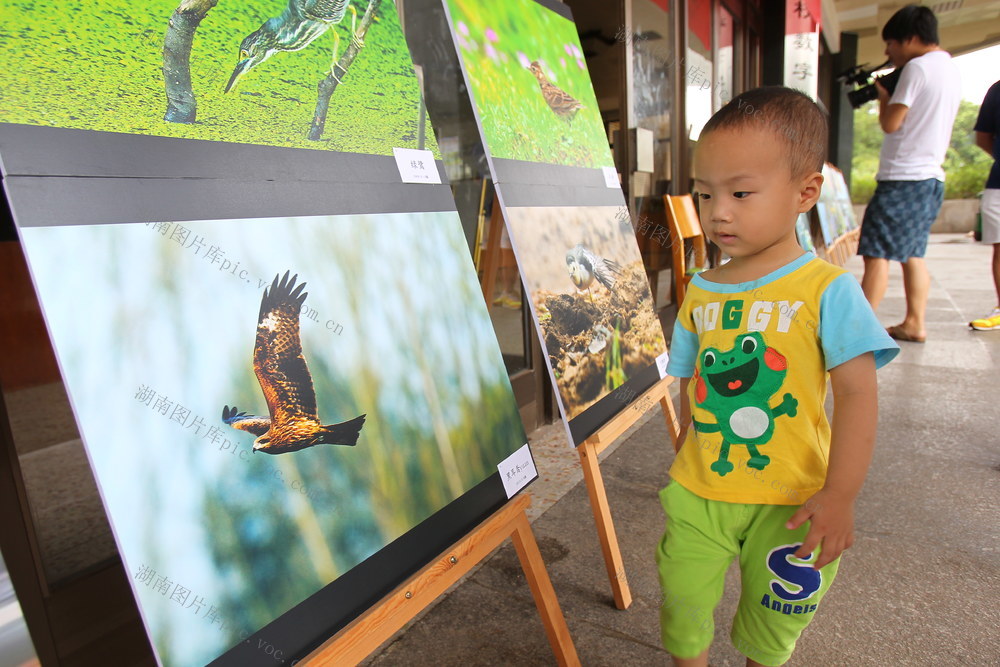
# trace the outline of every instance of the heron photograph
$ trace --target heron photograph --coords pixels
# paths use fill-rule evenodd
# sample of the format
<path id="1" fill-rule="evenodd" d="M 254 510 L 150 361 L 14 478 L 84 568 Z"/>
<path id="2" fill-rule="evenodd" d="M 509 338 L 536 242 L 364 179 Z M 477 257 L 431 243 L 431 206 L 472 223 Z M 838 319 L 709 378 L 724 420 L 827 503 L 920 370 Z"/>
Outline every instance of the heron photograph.
<path id="1" fill-rule="evenodd" d="M 649 284 L 630 223 L 622 222 L 619 207 L 508 207 L 511 237 L 535 318 L 541 328 L 542 342 L 566 418 L 572 419 L 649 366 L 667 350 L 661 324 L 654 310 Z"/>
<path id="2" fill-rule="evenodd" d="M 124 0 L 83 0 L 66 4 L 0 0 L 0 89 L 4 90 L 0 122 L 89 130 L 392 156 L 392 147 L 438 150 L 431 133 L 422 127 L 420 90 L 393 0 L 151 0 L 140 3 Z M 322 81 L 329 85 L 324 129 L 311 131 L 321 101 L 316 88 Z"/>
<path id="3" fill-rule="evenodd" d="M 163 666 L 202 666 L 228 651 L 497 473 L 497 465 L 528 442 L 456 212 L 168 222 L 22 227 L 23 241 L 84 442 L 151 639 Z"/>
<path id="4" fill-rule="evenodd" d="M 614 165 L 603 123 L 575 24 L 532 0 L 505 0 L 501 2 L 484 2 L 477 0 L 446 0 L 452 31 L 458 48 L 488 149 L 493 157 L 588 168 L 610 167 Z"/>

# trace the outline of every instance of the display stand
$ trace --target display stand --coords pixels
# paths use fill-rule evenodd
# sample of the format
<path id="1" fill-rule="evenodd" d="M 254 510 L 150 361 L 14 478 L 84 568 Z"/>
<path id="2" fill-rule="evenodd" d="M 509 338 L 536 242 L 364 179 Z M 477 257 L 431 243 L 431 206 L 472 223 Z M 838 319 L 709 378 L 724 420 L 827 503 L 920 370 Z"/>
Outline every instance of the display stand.
<path id="1" fill-rule="evenodd" d="M 496 278 L 500 261 L 500 246 L 502 229 L 505 224 L 496 195 L 494 196 L 485 251 L 485 258 L 482 265 L 481 285 L 488 310 L 492 307 Z M 482 202 L 486 202 L 483 197 Z"/>
<path id="2" fill-rule="evenodd" d="M 606 567 L 614 598 L 616 608 L 624 610 L 630 606 L 632 600 L 624 569 L 623 562 L 598 461 L 598 455 L 640 418 L 652 403 L 660 402 L 673 443 L 676 450 L 679 427 L 668 389 L 673 380 L 668 376 L 652 386 L 577 447 Z M 486 242 L 481 282 L 487 305 L 491 303 L 499 261 L 501 227 L 504 223 L 498 202 L 495 197 Z"/>
<path id="3" fill-rule="evenodd" d="M 483 178 L 482 182 L 478 208 L 477 211 L 477 224 L 473 249 L 473 257 L 474 265 L 478 271 L 481 267 L 481 259 L 484 226 L 485 220 L 484 211 L 487 186 L 487 179 Z"/>
<path id="4" fill-rule="evenodd" d="M 598 455 L 623 433 L 641 418 L 650 405 L 656 402 L 660 402 L 675 449 L 679 432 L 679 426 L 669 394 L 669 387 L 673 380 L 669 375 L 652 386 L 577 447 L 606 567 L 613 593 L 615 605 L 618 609 L 628 609 L 632 600 L 624 569 L 623 562 L 598 461 Z M 494 197 L 487 240 L 484 250 L 481 284 L 488 308 L 492 301 L 499 261 L 501 230 L 504 223 L 498 200 Z"/>
<path id="5" fill-rule="evenodd" d="M 844 260 L 845 264 L 853 255 L 857 254 L 857 251 L 860 238 L 860 227 L 858 227 L 845 234 L 846 244 L 845 250 L 846 254 Z"/>
<path id="6" fill-rule="evenodd" d="M 669 387 L 674 378 L 667 376 L 655 384 L 580 445 L 578 449 L 585 480 L 616 607 L 620 609 L 628 609 L 632 600 L 615 531 L 605 488 L 599 466 L 598 455 L 642 417 L 652 403 L 659 401 L 675 451 L 679 434 L 679 426 L 669 393 Z"/>
<path id="7" fill-rule="evenodd" d="M 441 555 L 298 663 L 310 667 L 356 665 L 387 640 L 504 541 L 507 537 L 511 537 L 543 623 L 546 634 L 559 665 L 581 665 L 525 512 L 530 503 L 529 494 L 521 494 L 509 502 Z"/>
<path id="8" fill-rule="evenodd" d="M 841 252 L 840 250 L 841 246 L 841 238 L 837 238 L 829 245 L 825 247 L 826 260 L 833 264 L 838 266 L 842 265 Z"/>
<path id="9" fill-rule="evenodd" d="M 857 251 L 860 233 L 860 227 L 847 232 L 836 239 L 828 246 L 825 247 L 826 259 L 830 262 L 838 266 L 843 266 Z"/>

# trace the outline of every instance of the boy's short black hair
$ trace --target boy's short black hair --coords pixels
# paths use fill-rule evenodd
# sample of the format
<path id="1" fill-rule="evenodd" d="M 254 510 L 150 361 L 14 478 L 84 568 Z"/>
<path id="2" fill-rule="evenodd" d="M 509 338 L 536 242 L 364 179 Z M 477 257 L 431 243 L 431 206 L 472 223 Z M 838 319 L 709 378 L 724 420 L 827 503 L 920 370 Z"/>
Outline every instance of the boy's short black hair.
<path id="1" fill-rule="evenodd" d="M 757 128 L 771 130 L 784 144 L 791 173 L 794 178 L 821 171 L 826 159 L 828 134 L 827 116 L 810 97 L 800 91 L 782 86 L 768 86 L 747 91 L 734 98 L 714 114 L 702 130 L 702 137 L 714 130 L 727 129 Z"/>
<path id="2" fill-rule="evenodd" d="M 882 30 L 882 40 L 887 41 L 891 39 L 902 42 L 916 36 L 921 42 L 927 45 L 935 45 L 939 44 L 938 29 L 938 22 L 933 12 L 929 7 L 912 4 L 899 9 L 887 22 Z"/>

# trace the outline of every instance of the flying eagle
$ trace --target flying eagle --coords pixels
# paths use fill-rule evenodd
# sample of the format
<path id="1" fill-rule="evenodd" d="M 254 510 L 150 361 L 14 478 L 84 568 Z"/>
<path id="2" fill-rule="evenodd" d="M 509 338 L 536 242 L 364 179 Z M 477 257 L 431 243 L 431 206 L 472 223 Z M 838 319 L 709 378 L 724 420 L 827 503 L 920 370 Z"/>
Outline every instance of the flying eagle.
<path id="1" fill-rule="evenodd" d="M 323 425 L 318 417 L 315 393 L 311 376 L 302 354 L 299 327 L 300 309 L 308 294 L 302 291 L 306 283 L 295 285 L 297 275 L 290 277 L 287 270 L 283 277 L 276 276 L 269 288 L 265 289 L 261 302 L 253 360 L 254 371 L 268 406 L 269 418 L 248 415 L 235 407 L 223 406 L 222 421 L 234 428 L 250 432 L 256 436 L 252 450 L 275 454 L 293 452 L 319 444 L 356 445 L 366 414 L 348 421 L 331 425 Z"/>

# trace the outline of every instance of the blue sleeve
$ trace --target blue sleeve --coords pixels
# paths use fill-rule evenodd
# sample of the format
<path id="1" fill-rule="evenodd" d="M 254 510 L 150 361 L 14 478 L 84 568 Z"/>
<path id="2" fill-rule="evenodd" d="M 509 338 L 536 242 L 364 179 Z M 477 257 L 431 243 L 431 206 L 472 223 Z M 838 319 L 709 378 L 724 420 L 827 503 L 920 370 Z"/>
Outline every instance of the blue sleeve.
<path id="1" fill-rule="evenodd" d="M 1000 81 L 992 85 L 986 94 L 980 109 L 974 131 L 992 134 L 998 134 L 998 118 L 1000 118 Z"/>
<path id="2" fill-rule="evenodd" d="M 819 334 L 824 352 L 826 371 L 867 352 L 873 352 L 877 369 L 883 366 L 898 354 L 899 348 L 879 322 L 864 295 L 859 284 L 852 274 L 844 273 L 832 281 L 821 296 Z"/>
<path id="3" fill-rule="evenodd" d="M 679 316 L 674 325 L 670 348 L 670 354 L 666 371 L 668 375 L 680 378 L 688 378 L 693 375 L 699 347 L 697 334 L 690 331 L 681 324 L 681 320 Z"/>

